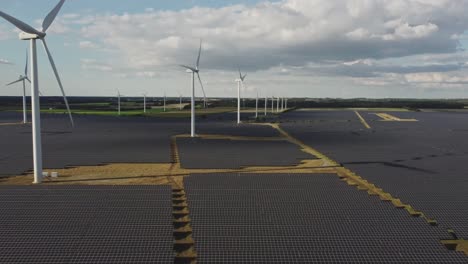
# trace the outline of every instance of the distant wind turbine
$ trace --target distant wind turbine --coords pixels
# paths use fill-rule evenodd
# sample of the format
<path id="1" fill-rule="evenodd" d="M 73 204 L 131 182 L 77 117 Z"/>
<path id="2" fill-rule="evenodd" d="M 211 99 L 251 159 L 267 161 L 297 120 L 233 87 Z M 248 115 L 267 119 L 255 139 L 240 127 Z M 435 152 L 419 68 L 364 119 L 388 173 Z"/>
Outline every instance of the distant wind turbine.
<path id="1" fill-rule="evenodd" d="M 200 40 L 200 46 L 198 54 L 198 56 L 195 67 L 188 66 L 184 65 L 179 65 L 182 67 L 187 69 L 187 72 L 192 74 L 192 85 L 191 106 L 191 137 L 195 137 L 196 136 L 195 132 L 195 75 L 197 75 L 198 79 L 204 95 L 205 101 L 205 105 L 206 103 L 206 98 L 203 86 L 202 80 L 201 80 L 199 72 L 200 72 L 199 67 L 200 60 L 202 48 L 202 40 Z"/>
<path id="2" fill-rule="evenodd" d="M 279 113 L 279 107 L 280 99 L 281 98 L 277 97 L 277 113 Z"/>
<path id="3" fill-rule="evenodd" d="M 247 75 L 248 74 L 242 75 L 240 68 L 239 69 L 239 79 L 236 79 L 236 81 L 238 84 L 238 91 L 237 96 L 238 94 L 237 114 L 237 123 L 240 124 L 241 122 L 241 117 L 240 113 L 241 105 L 241 86 L 243 90 L 244 88 L 244 81 Z"/>
<path id="4" fill-rule="evenodd" d="M 271 113 L 274 113 L 274 96 L 272 96 L 271 99 Z"/>
<path id="5" fill-rule="evenodd" d="M 119 90 L 117 88 L 118 105 L 118 114 L 120 117 L 121 113 L 121 96 L 123 95 L 121 95 Z"/>
<path id="6" fill-rule="evenodd" d="M 25 81 L 31 82 L 27 75 L 28 65 L 28 55 L 26 51 L 26 62 L 25 66 L 24 75 L 20 75 L 18 79 L 19 80 L 17 80 L 6 85 L 7 86 L 9 86 L 19 82 L 22 82 L 23 86 L 23 99 L 22 97 L 23 103 L 23 123 L 26 124 L 27 122 L 27 109 L 26 96 L 26 92 Z"/>
<path id="7" fill-rule="evenodd" d="M 144 107 L 143 105 L 144 109 L 144 113 L 146 113 L 146 109 L 147 109 L 146 105 L 146 101 L 147 93 L 145 93 L 147 92 L 143 93 L 143 97 L 144 101 L 143 103 Z"/>
<path id="8" fill-rule="evenodd" d="M 257 120 L 258 116 L 258 103 L 259 99 L 258 88 L 256 91 L 256 110 L 255 117 Z"/>
<path id="9" fill-rule="evenodd" d="M 42 28 L 40 31 L 25 23 L 7 14 L 0 11 L 0 16 L 14 25 L 20 30 L 19 38 L 22 40 L 30 40 L 31 66 L 31 74 L 32 122 L 33 148 L 34 178 L 34 183 L 38 184 L 42 182 L 42 174 L 43 170 L 42 161 L 42 145 L 41 132 L 40 111 L 39 94 L 38 73 L 36 40 L 41 40 L 46 53 L 62 93 L 69 115 L 72 127 L 74 127 L 73 117 L 72 117 L 68 102 L 57 70 L 53 59 L 45 40 L 47 30 L 55 19 L 65 1 L 66 0 L 61 0 L 49 13 L 45 18 L 42 24 Z"/>

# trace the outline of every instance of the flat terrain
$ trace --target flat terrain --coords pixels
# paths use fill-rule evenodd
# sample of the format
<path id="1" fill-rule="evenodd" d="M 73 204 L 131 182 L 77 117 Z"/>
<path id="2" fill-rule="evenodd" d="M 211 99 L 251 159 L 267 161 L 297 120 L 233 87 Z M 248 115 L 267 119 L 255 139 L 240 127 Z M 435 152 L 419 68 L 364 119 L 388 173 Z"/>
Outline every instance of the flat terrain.
<path id="1" fill-rule="evenodd" d="M 189 119 L 182 117 L 128 117 L 76 115 L 76 128 L 71 130 L 64 115 L 43 114 L 44 162 L 46 171 L 59 171 L 59 178 L 46 178 L 43 186 L 29 186 L 33 178 L 28 171 L 32 166 L 30 125 L 17 124 L 22 114 L 11 112 L 0 112 L 0 182 L 1 211 L 8 212 L 0 224 L 23 231 L 14 239 L 9 228 L 0 229 L 0 252 L 6 252 L 38 235 L 32 221 L 18 221 L 30 207 L 37 207 L 43 210 L 29 210 L 29 217 L 49 221 L 66 222 L 73 214 L 64 205 L 78 194 L 83 195 L 100 186 L 104 200 L 115 201 L 98 205 L 105 213 L 96 220 L 83 221 L 77 230 L 64 226 L 58 235 L 68 236 L 70 231 L 85 237 L 88 230 L 99 230 L 106 221 L 106 215 L 121 222 L 110 221 L 113 232 L 126 236 L 136 245 L 130 249 L 120 251 L 131 256 L 161 242 L 152 251 L 133 261 L 158 262 L 154 255 L 160 252 L 163 259 L 168 253 L 167 248 L 174 248 L 172 260 L 178 263 L 194 262 L 205 263 L 288 263 L 468 263 L 468 224 L 467 168 L 468 152 L 468 112 L 413 112 L 390 109 L 353 109 L 323 110 L 293 111 L 278 116 L 269 114 L 263 123 L 235 125 L 235 113 L 214 112 L 206 116 L 199 116 L 197 125 L 198 139 L 189 139 Z M 99 252 L 89 247 L 78 247 L 72 252 L 54 248 L 55 232 L 53 226 L 39 225 L 45 238 L 41 243 L 47 251 L 33 251 L 28 255 L 4 255 L 24 263 L 36 256 L 46 260 L 49 255 L 60 255 L 69 262 L 79 260 L 75 256 L 91 261 Z M 120 185 L 124 193 L 129 185 L 146 190 L 144 186 L 171 186 L 172 213 L 164 212 L 130 192 L 123 196 L 108 186 Z M 137 221 L 171 218 L 173 239 L 167 240 L 139 235 L 145 227 Z M 111 259 L 112 252 L 126 246 L 123 241 L 109 244 L 109 250 L 102 254 L 101 262 L 123 261 L 131 262 L 132 258 Z M 46 214 L 52 210 L 56 198 L 59 209 L 56 214 Z M 79 212 L 95 212 L 96 208 L 85 206 Z M 146 212 L 150 206 L 162 216 Z M 136 210 L 122 210 L 121 203 Z M 243 119 L 251 117 L 253 113 L 243 113 Z M 112 239 L 114 234 L 102 233 Z"/>
<path id="2" fill-rule="evenodd" d="M 374 184 L 423 212 L 430 218 L 437 220 L 441 228 L 453 229 L 457 236 L 468 238 L 468 207 L 461 204 L 468 204 L 468 178 L 466 161 L 468 161 L 468 113 L 436 112 L 407 112 L 391 113 L 391 115 L 404 121 L 385 121 L 374 112 L 359 112 L 371 127 L 367 129 L 354 117 L 352 112 L 292 112 L 282 116 L 283 122 L 281 126 L 293 135 L 314 147 Z"/>

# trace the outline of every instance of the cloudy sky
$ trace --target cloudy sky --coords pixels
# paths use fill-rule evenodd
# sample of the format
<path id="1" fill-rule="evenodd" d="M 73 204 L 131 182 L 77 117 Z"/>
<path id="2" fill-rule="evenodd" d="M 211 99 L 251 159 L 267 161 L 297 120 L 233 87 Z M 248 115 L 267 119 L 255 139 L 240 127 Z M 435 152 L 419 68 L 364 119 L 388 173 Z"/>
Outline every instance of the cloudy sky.
<path id="1" fill-rule="evenodd" d="M 357 97 L 468 98 L 468 53 L 464 51 L 468 44 L 468 0 L 294 0 L 272 1 L 244 0 L 140 0 L 136 1 L 96 0 L 67 0 L 58 18 L 49 30 L 48 43 L 58 65 L 68 94 L 77 96 L 114 95 L 118 89 L 125 95 L 136 96 L 148 91 L 151 96 L 190 94 L 190 77 L 178 64 L 195 64 L 199 40 L 203 38 L 203 49 L 201 61 L 202 76 L 208 96 L 235 96 L 237 67 L 248 73 L 246 94 L 252 97 L 257 89 L 261 95 L 348 98 Z M 0 24 L 0 83 L 7 83 L 17 78 L 23 68 L 28 42 L 18 40 L 18 33 L 13 26 L 2 20 Z M 39 28 L 42 20 L 58 0 L 1 0 L 0 10 Z M 41 91 L 46 95 L 59 95 L 59 90 L 41 49 L 39 55 Z M 20 87 L 0 87 L 0 95 L 21 95 Z"/>

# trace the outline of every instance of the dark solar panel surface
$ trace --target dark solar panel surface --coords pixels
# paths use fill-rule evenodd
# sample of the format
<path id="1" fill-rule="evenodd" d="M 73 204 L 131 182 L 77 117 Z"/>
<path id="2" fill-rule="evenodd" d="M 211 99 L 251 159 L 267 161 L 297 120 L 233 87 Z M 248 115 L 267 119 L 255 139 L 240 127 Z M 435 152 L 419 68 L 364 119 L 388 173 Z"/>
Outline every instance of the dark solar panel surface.
<path id="1" fill-rule="evenodd" d="M 359 191 L 343 182 L 336 175 L 272 174 L 193 174 L 185 180 L 195 241 L 200 263 L 374 263 L 466 263 L 468 258 L 459 253 L 449 251 L 438 241 L 450 237 L 445 230 L 427 224 L 422 219 L 409 216 L 407 212 L 396 208 L 388 203 Z"/>
<path id="2" fill-rule="evenodd" d="M 145 163 L 149 162 L 166 163 L 171 162 L 170 143 L 170 136 L 190 133 L 190 120 L 186 118 L 157 118 L 74 115 L 76 126 L 72 131 L 69 126 L 69 121 L 66 115 L 58 115 L 42 114 L 43 160 L 45 168 L 62 168 L 68 166 L 77 166 L 96 165 L 108 163 Z M 20 174 L 32 169 L 32 138 L 30 125 L 15 125 L 11 126 L 0 126 L 0 146 L 2 150 L 0 154 L 0 177 Z M 273 128 L 265 126 L 239 125 L 235 124 L 230 114 L 222 114 L 213 116 L 209 116 L 205 119 L 199 117 L 197 121 L 197 134 L 215 134 L 241 136 L 250 136 L 271 137 L 278 136 L 278 132 Z M 0 112 L 0 123 L 18 122 L 22 120 L 22 114 L 18 112 Z"/>
<path id="3" fill-rule="evenodd" d="M 0 263 L 172 263 L 174 259 L 171 190 L 170 186 L 0 186 Z"/>
<path id="4" fill-rule="evenodd" d="M 236 117 L 235 119 L 218 121 L 200 120 L 197 126 L 197 134 L 207 134 L 224 135 L 239 136 L 262 137 L 275 137 L 279 136 L 278 130 L 268 126 L 257 126 L 250 124 L 239 124 L 235 123 Z"/>
<path id="5" fill-rule="evenodd" d="M 466 191 L 468 186 L 466 164 L 468 157 L 468 113 L 414 112 L 389 112 L 394 116 L 405 119 L 416 118 L 420 122 L 384 122 L 372 112 L 360 112 L 371 126 L 373 130 L 362 130 L 343 126 L 339 129 L 329 129 L 318 122 L 311 124 L 283 123 L 282 127 L 301 140 L 351 169 L 366 179 L 405 202 L 422 211 L 430 217 L 436 219 L 442 228 L 453 228 L 459 238 L 468 238 L 468 195 Z M 314 113 L 304 116 L 308 112 L 296 113 L 289 114 L 298 118 L 315 118 Z M 329 113 L 324 113 L 322 118 L 328 118 Z"/>
<path id="6" fill-rule="evenodd" d="M 197 169 L 206 168 L 238 168 L 248 166 L 286 166 L 299 164 L 301 160 L 316 158 L 302 151 L 295 145 L 285 140 L 273 141 L 253 141 L 231 140 L 206 139 L 194 138 L 179 138 L 177 141 L 182 168 L 189 168 Z"/>

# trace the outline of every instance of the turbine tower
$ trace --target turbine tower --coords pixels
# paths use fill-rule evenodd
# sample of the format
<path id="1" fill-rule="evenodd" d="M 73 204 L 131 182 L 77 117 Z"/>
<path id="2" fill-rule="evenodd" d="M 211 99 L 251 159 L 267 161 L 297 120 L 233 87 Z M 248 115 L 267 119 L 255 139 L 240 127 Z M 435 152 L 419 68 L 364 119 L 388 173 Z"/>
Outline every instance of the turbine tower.
<path id="1" fill-rule="evenodd" d="M 144 113 L 146 113 L 146 107 L 147 109 L 146 105 L 146 101 L 147 93 L 143 93 L 144 98 L 143 96 L 144 102 L 143 103 L 144 107 L 143 105 L 144 109 Z"/>
<path id="2" fill-rule="evenodd" d="M 53 8 L 45 18 L 42 24 L 42 29 L 38 30 L 27 24 L 7 14 L 0 11 L 0 16 L 14 25 L 20 30 L 19 38 L 22 40 L 30 40 L 31 66 L 31 74 L 32 120 L 33 150 L 34 176 L 34 183 L 38 184 L 42 182 L 42 174 L 43 170 L 42 161 L 42 147 L 41 130 L 40 113 L 39 90 L 38 76 L 37 51 L 36 41 L 41 40 L 46 53 L 62 93 L 68 112 L 72 127 L 74 127 L 73 117 L 72 117 L 68 102 L 54 61 L 45 40 L 47 30 L 55 19 L 65 1 L 66 0 L 60 0 L 58 4 Z"/>
<path id="3" fill-rule="evenodd" d="M 279 113 L 279 107 L 280 99 L 281 98 L 277 97 L 277 113 Z"/>
<path id="4" fill-rule="evenodd" d="M 244 88 L 244 81 L 247 75 L 248 74 L 242 75 L 240 68 L 239 69 L 239 79 L 236 79 L 236 81 L 238 84 L 238 102 L 237 109 L 237 124 L 240 124 L 241 122 L 241 117 L 240 113 L 241 105 L 241 85 L 243 90 Z"/>
<path id="5" fill-rule="evenodd" d="M 274 111 L 274 96 L 272 96 L 271 99 L 271 112 L 273 115 Z"/>
<path id="6" fill-rule="evenodd" d="M 196 136 L 195 125 L 195 75 L 197 75 L 198 79 L 204 95 L 205 101 L 205 105 L 206 103 L 206 98 L 203 85 L 200 76 L 199 71 L 200 73 L 199 66 L 200 61 L 202 46 L 202 40 L 200 40 L 200 46 L 198 54 L 198 56 L 195 67 L 188 66 L 184 65 L 180 65 L 181 67 L 186 68 L 187 72 L 192 74 L 191 75 L 192 90 L 191 101 L 191 137 L 195 137 Z"/>
<path id="7" fill-rule="evenodd" d="M 120 117 L 121 113 L 121 96 L 123 95 L 121 95 L 119 90 L 117 89 L 118 106 L 118 114 Z"/>
<path id="8" fill-rule="evenodd" d="M 257 120 L 258 116 L 258 103 L 259 99 L 258 88 L 256 91 L 256 110 L 255 117 Z"/>
<path id="9" fill-rule="evenodd" d="M 23 105 L 23 123 L 26 124 L 27 122 L 27 111 L 26 94 L 26 90 L 25 81 L 31 82 L 27 75 L 28 65 L 28 55 L 26 51 L 26 62 L 25 66 L 24 75 L 20 75 L 18 79 L 19 80 L 17 80 L 6 85 L 7 86 L 9 86 L 19 82 L 22 82 L 23 86 L 23 99 L 22 97 Z"/>

